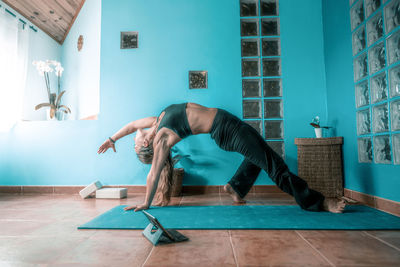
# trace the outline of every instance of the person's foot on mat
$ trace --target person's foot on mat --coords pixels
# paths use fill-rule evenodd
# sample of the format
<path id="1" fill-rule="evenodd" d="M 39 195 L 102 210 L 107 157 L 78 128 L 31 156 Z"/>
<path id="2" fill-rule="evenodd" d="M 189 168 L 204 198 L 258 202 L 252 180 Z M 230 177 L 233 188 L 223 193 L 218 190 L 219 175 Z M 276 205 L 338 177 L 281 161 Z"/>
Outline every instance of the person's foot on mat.
<path id="1" fill-rule="evenodd" d="M 334 213 L 343 213 L 343 211 L 346 205 L 346 203 L 343 199 L 329 198 L 325 198 L 324 202 L 323 203 L 323 208 L 326 212 L 327 211 Z"/>
<path id="2" fill-rule="evenodd" d="M 230 184 L 226 184 L 224 187 L 224 191 L 230 195 L 234 201 L 235 203 L 242 204 L 247 202 L 239 196 L 233 189 Z"/>
<path id="3" fill-rule="evenodd" d="M 357 204 L 360 203 L 356 200 L 346 197 L 342 196 L 340 199 L 344 200 L 346 204 L 353 205 L 353 204 Z"/>

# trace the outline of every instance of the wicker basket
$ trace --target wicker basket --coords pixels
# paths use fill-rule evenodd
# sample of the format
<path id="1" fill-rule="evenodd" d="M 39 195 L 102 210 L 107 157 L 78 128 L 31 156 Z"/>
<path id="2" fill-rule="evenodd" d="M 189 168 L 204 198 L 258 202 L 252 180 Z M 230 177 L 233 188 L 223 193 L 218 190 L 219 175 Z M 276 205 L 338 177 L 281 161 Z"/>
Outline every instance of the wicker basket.
<path id="1" fill-rule="evenodd" d="M 338 197 L 343 196 L 343 178 L 342 155 L 342 151 L 343 137 L 335 137 L 331 138 L 296 138 L 295 143 L 298 147 L 298 174 L 302 179 L 306 180 L 310 188 L 320 192 L 327 197 Z"/>
<path id="2" fill-rule="evenodd" d="M 174 168 L 173 173 L 173 178 L 171 192 L 171 196 L 173 197 L 177 197 L 181 195 L 183 178 L 184 176 L 184 169 L 182 168 Z"/>

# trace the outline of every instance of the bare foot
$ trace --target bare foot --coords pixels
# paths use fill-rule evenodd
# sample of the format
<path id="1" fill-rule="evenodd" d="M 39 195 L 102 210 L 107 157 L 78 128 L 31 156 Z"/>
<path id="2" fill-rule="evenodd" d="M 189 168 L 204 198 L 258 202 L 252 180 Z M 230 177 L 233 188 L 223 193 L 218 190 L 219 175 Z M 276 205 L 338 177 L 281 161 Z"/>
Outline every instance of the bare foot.
<path id="1" fill-rule="evenodd" d="M 343 213 L 343 211 L 346 205 L 346 203 L 343 199 L 329 198 L 325 198 L 324 202 L 323 203 L 323 208 L 326 212 L 327 211 L 334 213 Z"/>
<path id="2" fill-rule="evenodd" d="M 351 199 L 347 197 L 342 196 L 341 199 L 345 201 L 345 203 L 350 205 L 354 204 L 358 204 L 359 202 L 353 199 Z"/>
<path id="3" fill-rule="evenodd" d="M 230 194 L 230 195 L 233 199 L 235 203 L 239 203 L 242 204 L 247 202 L 239 196 L 233 189 L 230 184 L 226 184 L 224 187 L 224 191 L 229 194 Z"/>

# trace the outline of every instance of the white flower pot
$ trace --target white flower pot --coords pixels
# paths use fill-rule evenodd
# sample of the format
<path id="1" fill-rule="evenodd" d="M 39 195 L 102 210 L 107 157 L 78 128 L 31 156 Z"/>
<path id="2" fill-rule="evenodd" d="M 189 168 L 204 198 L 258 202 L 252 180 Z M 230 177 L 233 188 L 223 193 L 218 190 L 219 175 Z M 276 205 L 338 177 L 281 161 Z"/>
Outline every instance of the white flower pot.
<path id="1" fill-rule="evenodd" d="M 322 138 L 322 128 L 314 128 L 315 132 L 316 138 Z"/>
<path id="2" fill-rule="evenodd" d="M 46 112 L 46 120 L 51 121 L 61 121 L 66 120 L 66 115 L 63 111 L 57 110 L 55 113 L 54 117 L 52 118 L 50 118 L 50 109 L 47 109 Z"/>
<path id="3" fill-rule="evenodd" d="M 57 119 L 60 121 L 66 120 L 66 114 L 62 111 L 57 111 L 56 114 Z"/>

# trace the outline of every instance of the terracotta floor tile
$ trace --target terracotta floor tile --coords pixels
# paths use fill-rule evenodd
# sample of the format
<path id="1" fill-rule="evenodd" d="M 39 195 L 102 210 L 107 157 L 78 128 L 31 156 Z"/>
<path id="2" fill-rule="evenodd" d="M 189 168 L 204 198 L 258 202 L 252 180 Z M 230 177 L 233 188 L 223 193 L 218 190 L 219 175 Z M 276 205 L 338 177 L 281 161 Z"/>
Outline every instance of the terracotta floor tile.
<path id="1" fill-rule="evenodd" d="M 355 265 L 370 266 L 400 266 L 400 255 L 399 251 L 392 248 L 360 231 L 297 231 L 334 264 L 340 266 L 351 266 Z"/>
<path id="2" fill-rule="evenodd" d="M 6 250 L 3 249 L 2 253 L 0 255 L 0 260 L 14 262 L 22 262 L 40 264 L 44 264 L 52 262 L 65 253 L 75 247 L 85 239 L 81 237 L 65 237 L 61 238 L 49 237 L 24 237 L 8 246 Z"/>
<path id="3" fill-rule="evenodd" d="M 38 209 L 40 208 L 32 209 L 15 209 L 2 209 L 0 217 L 0 220 L 21 220 L 44 221 L 54 221 L 63 220 L 76 213 L 76 210 L 70 209 L 63 209 L 61 213 L 59 209 Z"/>
<path id="4" fill-rule="evenodd" d="M 123 266 L 127 265 L 136 266 L 141 266 L 152 249 L 152 245 L 148 241 L 143 238 L 113 236 L 112 238 L 99 236 L 95 235 L 82 242 L 77 246 L 72 248 L 62 256 L 57 259 L 57 263 L 61 263 L 65 264 L 70 263 L 75 263 L 77 267 L 81 264 L 90 264 L 102 266 Z"/>
<path id="5" fill-rule="evenodd" d="M 229 236 L 219 236 L 196 234 L 193 231 L 190 235 L 187 231 L 182 231 L 182 233 L 187 235 L 191 240 L 180 243 L 155 246 L 145 265 L 143 266 L 194 266 L 198 267 L 200 266 L 204 267 L 209 266 L 236 266 Z"/>
<path id="6" fill-rule="evenodd" d="M 19 236 L 28 235 L 32 233 L 34 231 L 48 224 L 48 222 L 45 223 L 41 221 L 4 221 L 0 220 L 0 236 Z"/>
<path id="7" fill-rule="evenodd" d="M 329 266 L 329 263 L 317 252 L 311 247 L 294 231 L 253 231 L 249 230 L 248 235 L 241 235 L 232 230 L 232 241 L 239 266 Z M 245 231 L 238 231 L 242 233 Z"/>
<path id="8" fill-rule="evenodd" d="M 111 238 L 109 239 L 116 238 L 142 238 L 142 231 L 144 230 L 101 230 L 81 229 L 83 230 L 78 230 L 78 232 L 87 233 L 92 232 L 93 234 L 93 238 Z"/>
<path id="9" fill-rule="evenodd" d="M 95 234 L 96 230 L 79 230 L 76 228 L 84 222 L 80 223 L 72 220 L 62 220 L 64 221 L 59 221 L 43 225 L 43 226 L 33 231 L 28 234 L 29 236 L 46 237 L 52 237 L 63 238 L 67 236 L 84 237 L 89 237 Z"/>
<path id="10" fill-rule="evenodd" d="M 0 236 L 0 262 L 3 261 L 10 261 L 11 257 L 10 255 L 12 254 L 16 246 L 15 244 L 19 242 L 25 238 L 21 236 L 6 237 L 2 236 Z"/>
<path id="11" fill-rule="evenodd" d="M 396 247 L 400 250 L 400 231 L 365 231 L 368 233 L 383 240 L 383 241 L 387 242 L 392 245 Z"/>
<path id="12" fill-rule="evenodd" d="M 168 205 L 171 206 L 179 206 L 181 202 L 182 198 L 183 197 L 172 197 Z"/>
<path id="13" fill-rule="evenodd" d="M 219 194 L 208 194 L 206 195 L 199 195 L 183 196 L 180 205 L 183 206 L 198 206 L 217 205 L 221 205 L 221 201 L 220 196 Z"/>
<path id="14" fill-rule="evenodd" d="M 109 265 L 103 264 L 105 265 L 98 263 L 100 264 L 94 264 L 76 263 L 53 263 L 48 265 L 44 265 L 41 267 L 110 267 Z M 122 267 L 124 265 L 120 266 Z M 40 264 L 39 267 L 41 266 Z M 35 266 L 37 266 L 36 264 Z M 132 266 L 134 266 L 133 264 Z"/>
<path id="15" fill-rule="evenodd" d="M 41 195 L 37 194 L 25 195 L 0 194 L 0 266 L 115 266 L 141 266 L 152 250 L 152 246 L 142 235 L 142 230 L 76 230 L 77 226 L 90 220 L 115 206 L 139 204 L 144 201 L 144 194 L 129 194 L 127 199 L 81 199 L 79 195 Z M 324 266 L 328 263 L 322 256 L 296 233 L 299 233 L 333 263 L 339 266 L 359 265 L 370 266 L 396 266 L 400 262 L 399 251 L 370 236 L 375 236 L 391 244 L 398 247 L 400 242 L 400 231 L 298 231 L 275 231 L 237 230 L 233 231 L 223 230 L 181 230 L 182 233 L 190 238 L 190 242 L 155 247 L 147 261 L 147 266 L 211 266 L 236 265 L 231 245 L 232 240 L 240 266 L 263 265 L 295 266 L 312 265 Z M 183 205 L 231 205 L 232 201 L 229 195 L 223 194 L 191 195 L 172 199 L 173 205 L 179 202 Z M 248 205 L 259 205 L 294 204 L 293 198 L 285 194 L 252 194 L 248 194 Z"/>
<path id="16" fill-rule="evenodd" d="M 179 232 L 186 236 L 190 238 L 193 236 L 212 236 L 217 237 L 215 236 L 222 237 L 230 237 L 229 230 L 179 230 Z"/>
<path id="17" fill-rule="evenodd" d="M 42 264 L 44 265 L 33 264 L 31 263 L 17 262 L 4 261 L 0 261 L 0 266 L 5 267 L 17 267 L 15 266 L 22 267 L 38 267 L 42 266 L 44 267 L 48 265 Z"/>

